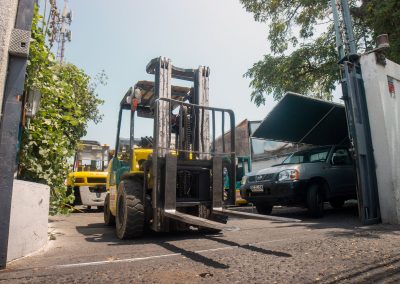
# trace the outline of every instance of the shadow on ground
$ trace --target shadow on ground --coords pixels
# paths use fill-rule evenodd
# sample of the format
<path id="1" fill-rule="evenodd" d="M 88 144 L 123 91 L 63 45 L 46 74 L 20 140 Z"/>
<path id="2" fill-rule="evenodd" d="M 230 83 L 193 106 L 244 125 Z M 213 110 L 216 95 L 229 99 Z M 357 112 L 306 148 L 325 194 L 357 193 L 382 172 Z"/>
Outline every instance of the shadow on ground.
<path id="1" fill-rule="evenodd" d="M 288 227 L 304 227 L 310 229 L 339 229 L 331 234 L 338 236 L 354 235 L 356 229 L 362 226 L 359 220 L 357 203 L 346 203 L 344 207 L 340 209 L 334 209 L 327 205 L 323 218 L 313 219 L 309 216 L 306 209 L 295 207 L 274 207 L 272 214 L 274 216 L 301 219 L 301 223 L 290 223 L 274 222 L 277 229 Z M 163 241 L 172 241 L 188 239 L 206 238 L 209 234 L 196 230 L 192 230 L 183 232 L 165 233 L 157 233 L 150 231 L 146 232 L 142 238 L 131 241 L 123 241 L 118 239 L 115 235 L 114 228 L 106 226 L 102 223 L 94 223 L 87 226 L 77 226 L 76 229 L 79 233 L 85 235 L 88 242 L 109 242 L 108 246 L 156 243 Z M 237 210 L 256 213 L 253 207 L 249 206 L 235 209 Z M 365 232 L 364 236 L 369 236 Z"/>
<path id="2" fill-rule="evenodd" d="M 114 228 L 106 226 L 102 223 L 94 223 L 87 226 L 76 226 L 76 230 L 81 234 L 85 236 L 85 240 L 89 242 L 105 242 L 109 246 L 156 244 L 164 248 L 172 253 L 179 254 L 196 262 L 218 269 L 226 269 L 230 266 L 207 257 L 198 252 L 182 248 L 170 243 L 182 240 L 199 239 L 205 239 L 216 242 L 228 247 L 235 247 L 251 251 L 257 253 L 279 257 L 291 257 L 293 256 L 285 252 L 275 251 L 269 250 L 248 244 L 241 244 L 227 239 L 221 234 L 208 234 L 197 230 L 169 233 L 157 233 L 150 231 L 145 233 L 144 237 L 133 240 L 120 240 L 116 237 Z M 302 219 L 301 223 L 290 223 L 272 222 L 276 224 L 275 230 L 279 230 L 279 228 L 300 227 L 313 230 L 329 229 L 326 234 L 331 237 L 354 238 L 354 237 L 373 238 L 380 238 L 380 234 L 384 233 L 393 234 L 400 234 L 400 226 L 390 226 L 380 225 L 363 227 L 358 217 L 358 208 L 356 202 L 350 202 L 340 209 L 335 209 L 326 204 L 324 218 L 316 219 L 310 218 L 306 209 L 291 207 L 275 207 L 271 215 L 291 218 Z M 240 211 L 254 212 L 252 207 L 242 208 L 235 209 Z"/>
<path id="3" fill-rule="evenodd" d="M 271 255 L 277 257 L 292 257 L 292 255 L 284 252 L 264 249 L 251 244 L 241 244 L 224 238 L 222 234 L 211 234 L 196 230 L 184 231 L 185 232 L 162 233 L 148 232 L 141 238 L 133 240 L 121 240 L 116 237 L 113 227 L 106 226 L 102 223 L 94 223 L 87 226 L 76 226 L 76 230 L 81 234 L 85 236 L 85 240 L 89 242 L 106 242 L 110 246 L 132 245 L 139 246 L 149 244 L 155 244 L 171 252 L 172 253 L 179 254 L 191 260 L 216 269 L 226 269 L 230 266 L 207 257 L 201 254 L 201 251 L 197 252 L 179 247 L 172 243 L 182 240 L 199 239 L 206 239 L 218 243 L 227 247 L 235 247 L 266 255 Z"/>
<path id="4" fill-rule="evenodd" d="M 356 238 L 358 237 L 363 238 L 371 238 L 379 239 L 381 234 L 393 234 L 400 235 L 400 226 L 396 225 L 378 224 L 370 226 L 363 226 L 359 218 L 358 211 L 358 205 L 356 201 L 347 201 L 343 208 L 334 209 L 327 202 L 325 205 L 324 217 L 315 220 L 308 215 L 307 209 L 294 207 L 290 208 L 288 207 L 274 208 L 273 215 L 290 218 L 297 218 L 302 220 L 302 222 L 277 225 L 277 228 L 304 227 L 312 230 L 329 229 L 335 229 L 325 233 L 329 236 L 333 237 Z"/>

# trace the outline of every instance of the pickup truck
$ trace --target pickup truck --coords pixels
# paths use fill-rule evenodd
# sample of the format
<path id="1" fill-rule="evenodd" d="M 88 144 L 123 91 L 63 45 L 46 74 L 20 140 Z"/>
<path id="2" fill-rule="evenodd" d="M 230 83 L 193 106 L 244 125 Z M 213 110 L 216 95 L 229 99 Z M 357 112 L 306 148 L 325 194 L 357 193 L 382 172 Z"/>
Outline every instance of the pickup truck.
<path id="1" fill-rule="evenodd" d="M 270 214 L 274 205 L 299 205 L 307 207 L 311 216 L 315 218 L 322 217 L 324 209 L 324 202 L 328 200 L 332 207 L 339 208 L 343 205 L 346 200 L 357 198 L 356 191 L 356 175 L 353 158 L 348 148 L 341 146 L 324 146 L 296 152 L 290 155 L 280 164 L 254 172 L 250 173 L 243 177 L 240 191 L 242 198 L 255 205 L 259 214 Z"/>

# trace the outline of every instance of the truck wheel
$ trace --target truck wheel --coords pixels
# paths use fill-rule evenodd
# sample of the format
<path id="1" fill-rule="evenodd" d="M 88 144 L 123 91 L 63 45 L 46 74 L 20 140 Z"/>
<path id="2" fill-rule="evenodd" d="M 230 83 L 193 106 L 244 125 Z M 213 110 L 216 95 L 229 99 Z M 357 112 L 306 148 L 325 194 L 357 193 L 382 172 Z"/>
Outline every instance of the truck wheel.
<path id="1" fill-rule="evenodd" d="M 266 215 L 270 215 L 272 211 L 273 207 L 274 206 L 268 203 L 256 203 L 255 205 L 258 213 L 261 214 Z"/>
<path id="2" fill-rule="evenodd" d="M 136 237 L 140 237 L 143 233 L 144 229 L 145 218 L 143 200 L 143 185 L 140 178 L 134 178 L 132 179 L 128 179 L 121 181 L 118 190 L 117 196 L 116 229 L 117 237 L 120 239 L 127 239 Z"/>
<path id="3" fill-rule="evenodd" d="M 345 202 L 345 200 L 343 199 L 337 198 L 339 199 L 333 199 L 329 201 L 330 205 L 334 208 L 337 209 L 342 208 Z"/>
<path id="4" fill-rule="evenodd" d="M 115 225 L 115 216 L 113 215 L 112 214 L 110 210 L 109 203 L 110 196 L 111 195 L 107 194 L 104 203 L 104 221 L 105 225 L 110 226 L 111 226 Z"/>
<path id="5" fill-rule="evenodd" d="M 323 216 L 324 206 L 324 202 L 322 193 L 318 185 L 319 184 L 313 184 L 308 188 L 307 195 L 307 204 L 310 216 L 314 218 L 319 218 Z"/>

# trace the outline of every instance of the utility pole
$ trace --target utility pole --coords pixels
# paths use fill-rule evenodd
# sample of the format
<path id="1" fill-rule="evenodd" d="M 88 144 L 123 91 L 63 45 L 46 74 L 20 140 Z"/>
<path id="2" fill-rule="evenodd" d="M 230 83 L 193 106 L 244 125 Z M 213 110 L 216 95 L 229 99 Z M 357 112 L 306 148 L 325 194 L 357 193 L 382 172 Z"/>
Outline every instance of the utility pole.
<path id="1" fill-rule="evenodd" d="M 64 0 L 64 6 L 63 10 L 61 14 L 58 10 L 56 0 L 50 0 L 50 21 L 49 25 L 50 29 L 50 36 L 49 38 L 50 46 L 51 48 L 56 41 L 57 43 L 57 49 L 56 58 L 61 64 L 64 60 L 65 48 L 66 42 L 70 42 L 72 38 L 72 34 L 70 28 L 69 28 L 72 22 L 72 12 L 68 6 L 68 0 Z"/>
<path id="2" fill-rule="evenodd" d="M 64 59 L 65 45 L 67 41 L 70 42 L 71 40 L 71 35 L 72 37 L 71 31 L 69 27 L 72 21 L 72 13 L 68 6 L 68 0 L 64 0 L 64 6 L 63 11 L 61 15 L 60 22 L 61 20 L 59 34 L 57 38 L 58 45 L 57 54 L 57 59 L 58 59 L 60 63 L 62 63 Z"/>
<path id="3" fill-rule="evenodd" d="M 357 173 L 357 189 L 359 209 L 359 213 L 362 223 L 366 225 L 380 222 L 380 215 L 378 190 L 372 141 L 366 98 L 360 64 L 355 41 L 349 7 L 348 0 L 330 0 L 333 14 L 336 39 L 336 44 L 338 51 L 341 76 L 341 83 L 347 118 L 349 135 L 355 155 L 355 162 Z"/>
<path id="4" fill-rule="evenodd" d="M 17 146 L 21 115 L 22 97 L 24 87 L 25 77 L 31 32 L 31 28 L 34 9 L 34 0 L 19 0 L 14 28 L 11 35 L 11 40 L 9 50 L 8 70 L 6 80 L 0 125 L 0 269 L 5 268 L 7 260 L 8 243 L 10 222 L 11 204 L 14 176 L 16 166 Z"/>

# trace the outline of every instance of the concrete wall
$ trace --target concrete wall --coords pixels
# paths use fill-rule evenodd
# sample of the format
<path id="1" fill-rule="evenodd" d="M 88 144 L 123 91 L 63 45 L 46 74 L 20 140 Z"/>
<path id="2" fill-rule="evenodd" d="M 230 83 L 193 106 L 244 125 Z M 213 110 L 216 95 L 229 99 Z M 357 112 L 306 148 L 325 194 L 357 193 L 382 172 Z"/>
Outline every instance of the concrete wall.
<path id="1" fill-rule="evenodd" d="M 17 10 L 18 0 L 0 0 L 0 111 L 2 104 L 7 70 L 8 62 L 8 49 L 10 41 L 11 32 L 14 27 L 15 19 Z"/>
<path id="2" fill-rule="evenodd" d="M 372 137 L 376 167 L 381 214 L 383 223 L 400 224 L 400 65 L 388 60 L 386 66 L 376 64 L 375 54 L 374 53 L 362 56 L 361 61 L 362 71 L 366 93 Z M 390 94 L 388 80 L 393 82 L 394 92 Z"/>
<path id="3" fill-rule="evenodd" d="M 48 223 L 49 201 L 49 188 L 45 185 L 17 180 L 14 180 L 10 225 L 7 262 L 32 253 L 43 247 L 47 243 L 48 237 Z"/>

